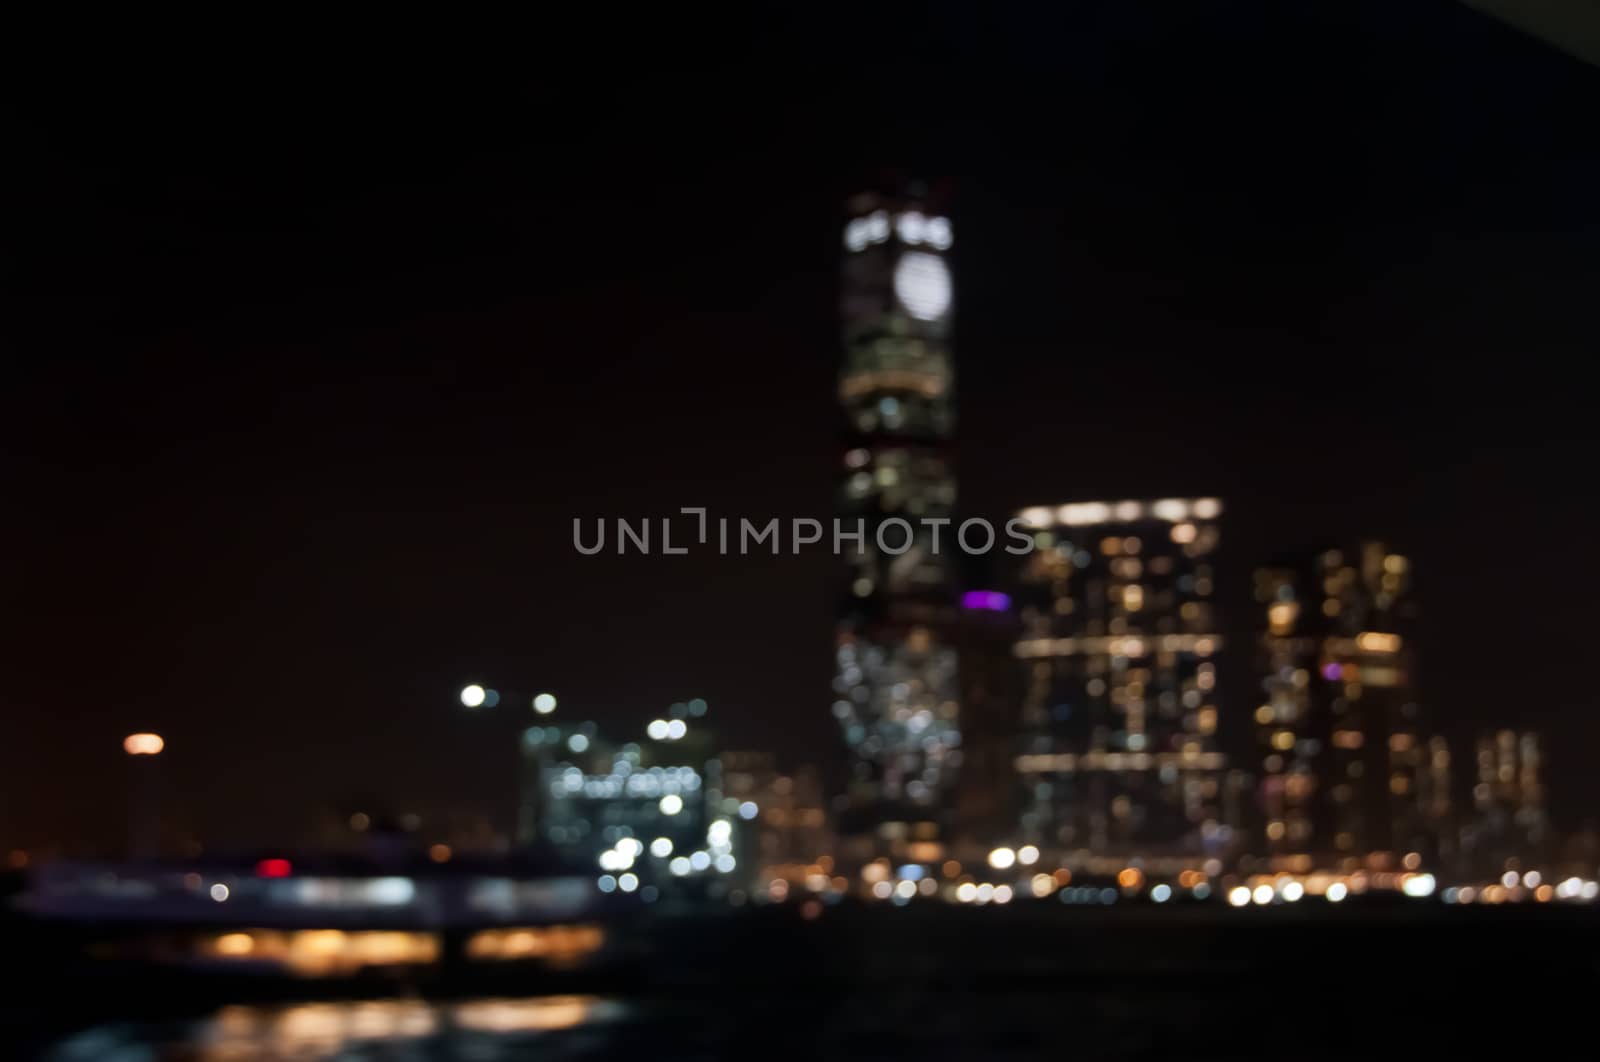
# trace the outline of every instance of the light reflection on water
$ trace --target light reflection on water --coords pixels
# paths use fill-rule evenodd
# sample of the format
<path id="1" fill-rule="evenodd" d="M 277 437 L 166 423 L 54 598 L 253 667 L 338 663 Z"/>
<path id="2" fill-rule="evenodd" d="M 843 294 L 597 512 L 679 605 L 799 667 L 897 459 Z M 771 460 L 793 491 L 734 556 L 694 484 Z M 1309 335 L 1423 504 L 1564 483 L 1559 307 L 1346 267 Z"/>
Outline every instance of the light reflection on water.
<path id="1" fill-rule="evenodd" d="M 624 1013 L 621 1003 L 589 996 L 553 996 L 532 998 L 491 998 L 435 1004 L 421 1000 L 384 1000 L 312 1003 L 276 1006 L 226 1006 L 207 1020 L 158 1028 L 96 1027 L 64 1040 L 43 1057 L 52 1062 L 114 1058 L 195 1062 L 266 1062 L 283 1059 L 307 1060 L 472 1058 L 484 1062 L 521 1056 L 530 1045 L 565 1031 L 617 1021 Z"/>

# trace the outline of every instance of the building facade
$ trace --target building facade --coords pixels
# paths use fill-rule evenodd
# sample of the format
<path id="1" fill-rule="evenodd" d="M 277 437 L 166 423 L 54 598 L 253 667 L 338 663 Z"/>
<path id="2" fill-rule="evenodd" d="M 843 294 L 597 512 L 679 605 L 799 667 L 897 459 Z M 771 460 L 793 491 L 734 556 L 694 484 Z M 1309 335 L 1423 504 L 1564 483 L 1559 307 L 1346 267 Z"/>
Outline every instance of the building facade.
<path id="1" fill-rule="evenodd" d="M 744 883 L 742 823 L 754 818 L 757 810 L 724 792 L 721 762 L 713 735 L 704 722 L 705 702 L 698 700 L 675 704 L 664 717 L 651 721 L 640 740 L 607 741 L 593 722 L 559 724 L 556 719 L 526 728 L 522 739 L 523 779 L 519 840 L 524 847 L 548 853 L 565 866 L 593 873 L 601 893 L 641 893 L 645 899 L 674 894 L 722 896 Z"/>
<path id="2" fill-rule="evenodd" d="M 933 200 L 913 189 L 901 194 L 865 194 L 852 199 L 845 228 L 841 310 L 844 354 L 838 385 L 843 428 L 837 513 L 840 528 L 844 571 L 839 597 L 833 711 L 850 751 L 848 797 L 838 816 L 842 833 L 936 836 L 948 806 L 961 756 L 956 653 L 950 631 L 955 609 L 953 528 L 923 522 L 950 519 L 956 490 L 949 449 L 954 426 L 954 374 L 950 337 L 954 288 L 947 257 L 954 241 L 950 223 Z"/>
<path id="3" fill-rule="evenodd" d="M 756 816 L 742 827 L 752 862 L 753 877 L 758 886 L 782 881 L 786 892 L 790 886 L 818 891 L 832 887 L 830 880 L 818 884 L 817 877 L 829 875 L 833 864 L 834 840 L 830 829 L 821 777 L 813 767 L 802 766 L 792 771 L 779 770 L 773 753 L 753 750 L 727 752 L 722 756 L 724 793 L 743 807 L 754 805 Z"/>
<path id="4" fill-rule="evenodd" d="M 1091 855 L 1188 855 L 1225 851 L 1233 840 L 1226 759 L 1217 746 L 1219 692 L 1216 661 L 1223 644 L 1213 600 L 1221 502 L 1213 498 L 1083 503 L 1023 510 L 1019 518 L 1035 533 L 1035 550 L 1025 558 L 1017 590 L 1021 632 L 1015 651 L 1023 667 L 1022 744 L 1016 763 L 1021 785 L 1020 838 L 1068 854 L 1076 850 Z"/>
<path id="5" fill-rule="evenodd" d="M 1320 860 L 1376 857 L 1379 863 L 1417 853 L 1431 861 L 1447 854 L 1450 812 L 1450 754 L 1443 740 L 1427 734 L 1414 685 L 1414 607 L 1408 558 L 1376 541 L 1350 549 L 1328 549 L 1297 555 L 1256 573 L 1255 592 L 1261 611 L 1260 665 L 1262 700 L 1253 713 L 1261 768 L 1260 801 L 1265 825 L 1264 848 L 1273 855 L 1308 855 Z"/>
<path id="6" fill-rule="evenodd" d="M 1462 852 L 1466 869 L 1495 876 L 1515 861 L 1536 861 L 1552 853 L 1542 779 L 1543 758 L 1539 736 L 1534 732 L 1505 730 L 1479 739 L 1476 744 L 1476 778 L 1472 793 L 1473 812 L 1462 831 Z"/>

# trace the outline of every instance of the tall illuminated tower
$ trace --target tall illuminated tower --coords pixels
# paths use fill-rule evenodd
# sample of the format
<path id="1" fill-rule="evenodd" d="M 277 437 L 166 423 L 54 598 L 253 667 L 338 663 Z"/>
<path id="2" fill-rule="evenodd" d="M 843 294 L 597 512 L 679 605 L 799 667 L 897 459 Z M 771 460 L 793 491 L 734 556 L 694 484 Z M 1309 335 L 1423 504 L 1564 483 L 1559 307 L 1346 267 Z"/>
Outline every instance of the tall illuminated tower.
<path id="1" fill-rule="evenodd" d="M 934 200 L 913 187 L 897 194 L 866 193 L 851 200 L 845 229 L 841 308 L 844 354 L 839 383 L 844 432 L 837 513 L 840 532 L 860 539 L 840 538 L 845 570 L 840 599 L 833 710 L 851 752 L 850 806 L 840 824 L 847 830 L 873 830 L 888 840 L 934 841 L 960 759 L 956 659 L 951 630 L 954 614 L 955 528 L 923 522 L 950 518 L 956 492 L 948 444 L 954 428 L 953 360 L 949 341 L 954 290 L 947 255 L 954 243 L 951 225 Z"/>
<path id="2" fill-rule="evenodd" d="M 1027 509 L 1018 515 L 1035 532 L 1036 550 L 1025 558 L 1018 588 L 1023 630 L 1015 651 L 1027 674 L 1023 702 L 1023 750 L 1016 764 L 1024 785 L 1020 835 L 1063 858 L 1190 857 L 1225 853 L 1236 840 L 1230 809 L 1236 782 L 1216 739 L 1219 720 L 1218 658 L 1223 643 L 1214 603 L 1222 502 L 1214 498 L 1085 502 Z"/>

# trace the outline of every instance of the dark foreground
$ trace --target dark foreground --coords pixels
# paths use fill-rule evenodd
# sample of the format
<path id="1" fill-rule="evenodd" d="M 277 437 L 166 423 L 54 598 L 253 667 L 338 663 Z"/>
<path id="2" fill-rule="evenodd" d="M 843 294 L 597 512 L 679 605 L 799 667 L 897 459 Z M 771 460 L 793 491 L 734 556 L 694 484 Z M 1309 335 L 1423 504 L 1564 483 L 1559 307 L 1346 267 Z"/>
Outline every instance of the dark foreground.
<path id="1" fill-rule="evenodd" d="M 6 948 L 15 983 L 0 1010 L 6 1057 L 64 1059 L 578 1059 L 807 1058 L 922 1059 L 1141 1058 L 1535 1058 L 1593 1044 L 1600 1023 L 1600 918 L 1589 909 L 1408 907 L 1394 910 L 1324 907 L 1069 910 L 1050 905 L 979 909 L 913 905 L 907 909 L 839 907 L 808 923 L 789 906 L 657 921 L 631 929 L 634 958 L 612 967 L 569 972 L 498 968 L 421 978 L 327 982 L 243 981 L 82 962 L 34 951 L 45 940 L 21 926 L 22 946 Z"/>

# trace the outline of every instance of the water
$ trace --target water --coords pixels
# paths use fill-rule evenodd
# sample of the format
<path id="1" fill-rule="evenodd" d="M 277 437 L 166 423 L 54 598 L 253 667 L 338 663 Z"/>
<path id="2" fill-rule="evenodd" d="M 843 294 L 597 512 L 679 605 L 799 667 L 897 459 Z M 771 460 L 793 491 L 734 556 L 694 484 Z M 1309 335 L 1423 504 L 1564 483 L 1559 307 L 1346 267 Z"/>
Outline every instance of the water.
<path id="1" fill-rule="evenodd" d="M 201 1020 L 146 1025 L 126 1024 L 99 1025 L 72 1035 L 45 1050 L 41 1058 L 53 1062 L 253 1062 L 393 1059 L 397 1060 L 468 1059 L 484 1062 L 515 1058 L 570 1059 L 606 1057 L 627 1035 L 628 1008 L 618 1001 L 588 996 L 550 996 L 529 998 L 490 998 L 438 1003 L 412 999 L 324 1002 L 283 1005 L 230 1005 Z"/>

